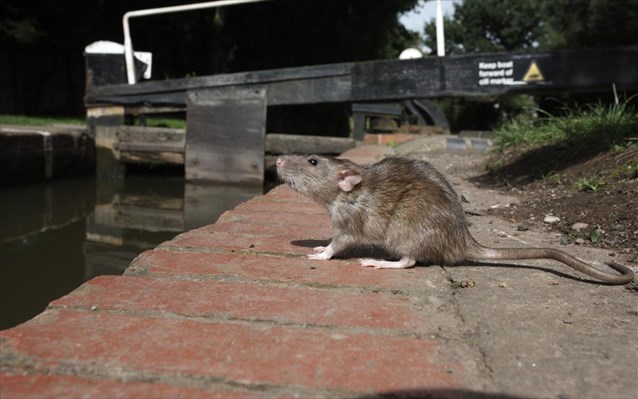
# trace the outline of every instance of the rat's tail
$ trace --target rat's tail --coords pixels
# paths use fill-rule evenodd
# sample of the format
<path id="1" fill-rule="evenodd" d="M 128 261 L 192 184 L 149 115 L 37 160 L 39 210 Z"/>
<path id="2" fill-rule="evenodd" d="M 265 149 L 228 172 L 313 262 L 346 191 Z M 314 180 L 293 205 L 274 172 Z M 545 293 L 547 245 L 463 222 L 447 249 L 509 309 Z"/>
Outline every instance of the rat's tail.
<path id="1" fill-rule="evenodd" d="M 591 265 L 572 256 L 563 251 L 549 248 L 488 248 L 477 244 L 473 251 L 473 255 L 472 260 L 478 261 L 491 260 L 514 260 L 537 259 L 552 259 L 560 262 L 580 272 L 604 282 L 612 284 L 626 284 L 631 282 L 634 278 L 634 272 L 629 268 L 615 262 L 604 262 L 610 267 L 622 274 L 619 275 L 608 273 L 599 270 Z"/>

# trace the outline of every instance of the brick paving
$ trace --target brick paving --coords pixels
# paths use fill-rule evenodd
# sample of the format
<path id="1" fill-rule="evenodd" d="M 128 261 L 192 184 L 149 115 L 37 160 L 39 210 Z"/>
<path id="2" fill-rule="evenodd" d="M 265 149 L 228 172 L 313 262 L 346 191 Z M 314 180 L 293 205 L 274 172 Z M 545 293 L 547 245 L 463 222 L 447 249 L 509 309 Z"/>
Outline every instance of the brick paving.
<path id="1" fill-rule="evenodd" d="M 360 267 L 354 259 L 320 261 L 307 259 L 306 255 L 330 238 L 329 218 L 321 207 L 283 186 L 223 214 L 216 223 L 186 232 L 137 257 L 123 276 L 100 276 L 52 303 L 41 315 L 19 326 L 0 332 L 0 398 L 64 397 L 103 398 L 153 398 L 390 397 L 399 396 L 445 398 L 594 397 L 631 397 L 636 392 L 635 357 L 636 338 L 635 295 L 622 287 L 588 285 L 563 273 L 553 274 L 545 262 L 542 267 L 507 265 L 500 267 L 473 265 L 450 268 L 432 266 L 401 270 L 378 270 Z M 475 216 L 472 229 L 482 243 L 491 244 L 514 241 L 495 232 L 516 230 L 512 222 Z M 389 154 L 385 146 L 362 146 L 344 155 L 358 162 L 372 162 Z M 458 191 L 473 199 L 472 206 L 486 208 L 494 202 L 497 194 L 470 190 L 457 178 L 452 179 Z M 522 238 L 537 245 L 549 245 L 547 235 L 530 231 Z M 605 252 L 589 251 L 581 255 L 605 260 Z M 451 157 L 444 153 L 442 165 L 461 165 Z M 471 289 L 460 288 L 459 282 L 472 282 Z"/>
<path id="2" fill-rule="evenodd" d="M 66 296 L 51 303 L 46 311 L 27 323 L 0 333 L 2 356 L 1 397 L 346 397 L 423 392 L 455 392 L 464 386 L 467 372 L 459 356 L 464 350 L 461 340 L 454 349 L 445 348 L 450 338 L 439 338 L 440 314 L 435 325 L 431 323 L 433 313 L 443 313 L 451 298 L 443 289 L 425 299 L 418 295 L 424 286 L 447 285 L 440 269 L 414 269 L 395 274 L 359 267 L 355 260 L 316 261 L 305 258 L 312 248 L 330 238 L 329 218 L 322 208 L 283 186 L 223 214 L 215 224 L 186 232 L 138 256 L 123 276 L 103 276 L 93 279 Z M 387 151 L 383 147 L 366 146 L 352 152 L 349 158 L 369 162 L 382 157 Z M 432 310 L 430 301 L 440 306 Z"/>

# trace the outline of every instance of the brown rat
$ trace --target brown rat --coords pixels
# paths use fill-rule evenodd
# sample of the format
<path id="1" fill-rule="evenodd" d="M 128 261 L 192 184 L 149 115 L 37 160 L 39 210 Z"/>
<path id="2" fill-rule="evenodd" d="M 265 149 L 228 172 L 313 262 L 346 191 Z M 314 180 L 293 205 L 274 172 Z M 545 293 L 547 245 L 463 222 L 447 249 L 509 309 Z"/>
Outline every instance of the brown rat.
<path id="1" fill-rule="evenodd" d="M 278 176 L 290 187 L 325 206 L 331 217 L 333 236 L 329 246 L 315 248 L 315 254 L 309 255 L 310 259 L 329 259 L 351 245 L 373 245 L 381 247 L 391 255 L 398 257 L 399 261 L 364 259 L 360 261 L 362 265 L 378 268 L 406 268 L 414 266 L 417 260 L 446 265 L 470 261 L 539 259 L 545 258 L 557 260 L 583 273 L 608 283 L 623 284 L 631 282 L 634 277 L 633 270 L 613 262 L 606 263 L 621 274 L 612 274 L 600 271 L 592 266 L 562 251 L 548 248 L 490 248 L 482 246 L 470 235 L 461 203 L 453 188 L 443 175 L 427 162 L 402 158 L 388 158 L 368 166 L 360 166 L 350 161 L 315 155 L 290 155 L 279 157 L 276 162 Z"/>

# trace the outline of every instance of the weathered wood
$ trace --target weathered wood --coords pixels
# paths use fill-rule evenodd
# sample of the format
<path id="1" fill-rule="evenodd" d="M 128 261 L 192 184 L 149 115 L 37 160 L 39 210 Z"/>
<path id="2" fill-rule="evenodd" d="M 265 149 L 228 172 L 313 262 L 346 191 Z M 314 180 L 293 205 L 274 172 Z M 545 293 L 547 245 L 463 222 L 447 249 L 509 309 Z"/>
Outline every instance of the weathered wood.
<path id="1" fill-rule="evenodd" d="M 185 93 L 186 91 L 205 88 L 220 88 L 238 85 L 245 85 L 264 84 L 281 81 L 300 80 L 342 76 L 350 76 L 353 63 L 344 63 L 342 64 L 335 64 L 299 67 L 226 74 L 156 81 L 141 82 L 134 85 L 123 84 L 115 85 L 93 86 L 89 87 L 87 93 L 87 99 L 91 97 L 103 97 L 125 95 L 145 95 L 152 93 L 165 92 L 163 93 L 180 92 Z"/>
<path id="2" fill-rule="evenodd" d="M 503 53 L 337 64 L 146 82 L 133 85 L 88 85 L 85 99 L 87 107 L 108 104 L 131 106 L 186 106 L 188 131 L 186 138 L 185 170 L 187 180 L 200 180 L 231 183 L 261 185 L 263 181 L 266 105 L 384 101 L 461 96 L 495 97 L 508 94 L 580 91 L 610 91 L 613 85 L 620 90 L 638 90 L 638 45 L 605 49 L 566 50 L 532 53 Z M 120 150 L 113 145 L 117 140 L 111 127 L 98 127 L 103 132 L 96 138 L 98 153 L 103 148 L 107 159 L 118 159 Z M 355 124 L 359 130 L 366 122 L 360 117 L 355 117 Z M 146 151 L 135 151 L 135 156 L 139 157 Z M 430 113 L 430 118 L 441 117 Z M 359 131 L 354 138 L 361 139 Z"/>
<path id="3" fill-rule="evenodd" d="M 316 104 L 323 103 L 348 102 L 350 98 L 350 91 L 351 81 L 350 76 L 338 76 L 332 77 L 285 81 L 270 83 L 267 90 L 268 104 L 273 105 Z"/>
<path id="4" fill-rule="evenodd" d="M 187 119 L 186 154 L 185 174 L 187 180 L 217 182 L 263 186 L 266 107 L 266 91 L 264 86 L 252 86 L 221 89 L 217 90 L 198 90 L 188 92 Z"/>
<path id="5" fill-rule="evenodd" d="M 185 129 L 177 129 L 157 127 L 129 126 L 125 125 L 121 125 L 116 128 L 120 143 L 156 143 L 161 144 L 163 143 L 177 146 L 185 144 Z"/>
<path id="6" fill-rule="evenodd" d="M 180 165 L 185 165 L 185 157 L 184 153 L 168 152 L 156 152 L 146 151 L 140 152 L 132 151 L 120 152 L 120 162 L 127 164 L 149 164 Z"/>
<path id="7" fill-rule="evenodd" d="M 154 192 L 153 195 L 145 194 L 127 194 L 120 197 L 119 204 L 128 206 L 144 208 L 157 209 L 178 210 L 182 210 L 184 207 L 184 199 L 182 196 L 176 197 L 168 197 L 164 195 L 158 195 Z"/>
<path id="8" fill-rule="evenodd" d="M 113 106 L 95 107 L 87 109 L 87 124 L 89 136 L 93 137 L 95 140 L 96 173 L 98 177 L 109 177 L 120 178 L 124 176 L 124 167 L 119 161 L 119 149 L 118 144 L 119 140 L 117 130 L 118 126 L 124 125 L 125 116 L 124 107 L 119 106 Z"/>
<path id="9" fill-rule="evenodd" d="M 354 147 L 355 143 L 353 138 L 348 138 L 331 137 L 302 135 L 276 134 L 268 134 L 266 137 L 266 152 L 272 154 L 312 153 L 317 154 L 340 154 Z"/>
<path id="10" fill-rule="evenodd" d="M 614 48 L 571 50 L 531 53 L 499 53 L 357 63 L 351 63 L 271 70 L 147 82 L 131 85 L 92 86 L 87 88 L 86 105 L 103 103 L 124 104 L 175 105 L 186 104 L 186 91 L 197 89 L 225 90 L 265 83 L 268 88 L 268 100 L 278 105 L 327 102 L 375 101 L 379 100 L 460 96 L 495 96 L 513 93 L 530 93 L 583 90 L 594 91 L 609 91 L 612 84 L 621 89 L 638 89 L 638 45 Z M 542 79 L 525 78 L 533 62 L 542 75 Z"/>
<path id="11" fill-rule="evenodd" d="M 124 152 L 168 152 L 179 153 L 183 154 L 185 152 L 184 143 L 168 143 L 136 142 L 120 142 L 119 147 L 121 153 Z"/>
<path id="12" fill-rule="evenodd" d="M 177 129 L 150 127 L 131 126 L 121 125 L 116 128 L 116 133 L 119 141 L 116 145 L 119 152 L 119 158 L 122 163 L 146 163 L 183 165 L 185 161 L 185 137 L 186 133 L 184 129 Z"/>
<path id="13" fill-rule="evenodd" d="M 368 115 L 386 116 L 388 115 L 395 116 L 399 116 L 402 114 L 402 110 L 401 105 L 395 102 L 393 103 L 358 103 L 352 104 L 352 112 L 357 113 L 357 112 L 364 113 Z"/>
<path id="14" fill-rule="evenodd" d="M 168 106 L 164 107 L 154 107 L 142 105 L 143 106 L 130 107 L 126 109 L 126 113 L 135 116 L 151 114 L 159 114 L 178 113 L 182 113 L 186 112 L 186 107 L 172 107 Z"/>

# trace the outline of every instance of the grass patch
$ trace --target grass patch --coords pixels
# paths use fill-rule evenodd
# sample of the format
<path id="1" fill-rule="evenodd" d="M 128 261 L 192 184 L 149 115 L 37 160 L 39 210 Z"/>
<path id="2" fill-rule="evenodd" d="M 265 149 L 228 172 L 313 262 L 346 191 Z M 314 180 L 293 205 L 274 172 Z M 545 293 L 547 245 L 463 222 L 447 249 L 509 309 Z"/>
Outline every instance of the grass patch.
<path id="1" fill-rule="evenodd" d="M 559 184 L 563 183 L 566 179 L 566 178 L 565 174 L 557 172 L 552 170 L 547 173 L 540 176 L 540 180 L 541 180 L 548 183 Z"/>
<path id="2" fill-rule="evenodd" d="M 633 108 L 626 103 L 618 103 L 609 105 L 597 104 L 589 106 L 583 109 L 569 110 L 563 116 L 553 116 L 549 115 L 539 118 L 526 118 L 512 121 L 504 125 L 496 131 L 495 150 L 502 151 L 511 146 L 522 145 L 536 146 L 558 144 L 575 147 L 584 147 L 594 145 L 606 148 L 622 148 L 629 137 L 638 136 L 638 115 Z"/>
<path id="3" fill-rule="evenodd" d="M 47 126 L 59 124 L 86 125 L 86 119 L 79 117 L 39 117 L 31 116 L 9 115 L 0 115 L 0 125 L 44 126 Z M 162 127 L 178 129 L 186 129 L 186 121 L 182 118 L 174 118 L 156 117 L 148 116 L 145 121 L 145 125 L 151 127 Z M 135 123 L 138 127 L 142 125 L 141 119 L 139 117 Z"/>
<path id="4" fill-rule="evenodd" d="M 0 115 L 0 125 L 14 125 L 37 126 L 46 126 L 56 124 L 61 124 L 84 125 L 86 122 L 84 118 L 75 117 L 38 117 L 30 116 L 8 115 Z"/>
<path id="5" fill-rule="evenodd" d="M 580 177 L 576 183 L 576 187 L 578 191 L 587 191 L 596 192 L 605 186 L 605 183 L 594 176 L 590 178 L 584 177 Z"/>

